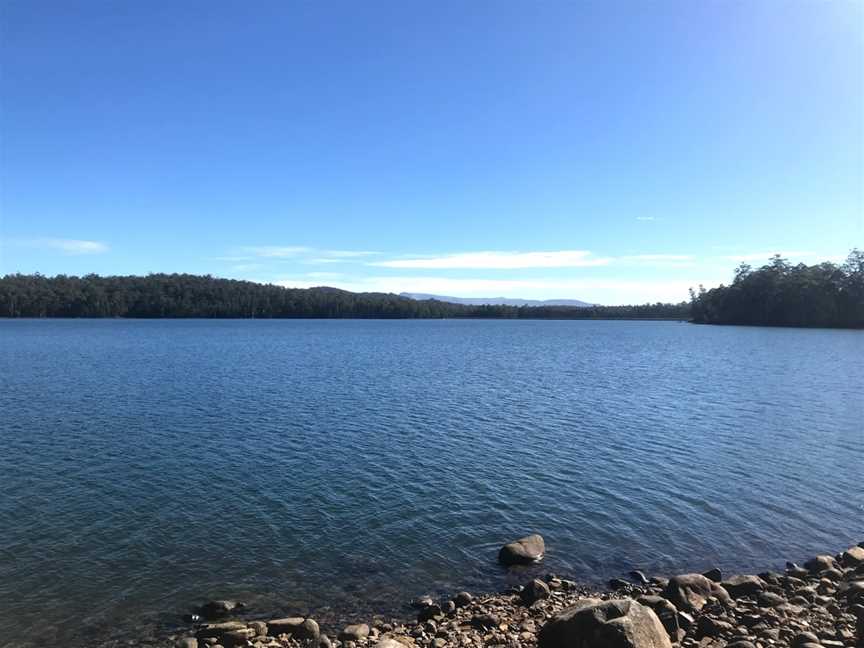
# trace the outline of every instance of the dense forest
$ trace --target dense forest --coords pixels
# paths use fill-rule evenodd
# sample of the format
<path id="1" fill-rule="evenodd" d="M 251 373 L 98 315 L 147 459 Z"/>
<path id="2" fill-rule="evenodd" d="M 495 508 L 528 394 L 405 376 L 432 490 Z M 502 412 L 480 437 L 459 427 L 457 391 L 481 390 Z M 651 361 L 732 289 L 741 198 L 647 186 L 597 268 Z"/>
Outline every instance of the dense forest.
<path id="1" fill-rule="evenodd" d="M 518 307 L 510 306 L 468 306 L 433 300 L 418 300 L 381 293 L 354 293 L 327 287 L 296 289 L 250 282 L 184 274 L 153 274 L 146 276 L 106 276 L 88 275 L 81 277 L 59 275 L 54 277 L 14 274 L 0 278 L 0 317 L 249 318 L 528 318 L 561 319 L 689 319 L 689 304 L 649 304 L 633 306 L 597 306 L 582 308 L 567 306 Z"/>
<path id="2" fill-rule="evenodd" d="M 736 269 L 733 282 L 710 290 L 691 291 L 692 320 L 697 323 L 787 326 L 864 328 L 864 252 L 854 248 L 843 265 L 827 262 L 811 266 L 803 264 L 792 265 L 777 254 L 770 263 L 755 270 L 743 263 Z"/>

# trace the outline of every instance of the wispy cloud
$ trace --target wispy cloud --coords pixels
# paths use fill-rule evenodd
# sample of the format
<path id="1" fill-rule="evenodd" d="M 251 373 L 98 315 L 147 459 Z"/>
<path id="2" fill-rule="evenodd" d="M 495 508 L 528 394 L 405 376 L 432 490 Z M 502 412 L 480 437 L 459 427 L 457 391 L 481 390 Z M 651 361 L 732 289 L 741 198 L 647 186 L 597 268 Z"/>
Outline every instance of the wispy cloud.
<path id="1" fill-rule="evenodd" d="M 14 241 L 15 244 L 27 247 L 55 250 L 67 255 L 88 255 L 105 253 L 109 251 L 109 247 L 105 242 L 86 240 L 54 238 L 41 238 L 37 239 L 31 239 Z"/>
<path id="2" fill-rule="evenodd" d="M 270 258 L 293 258 L 311 252 L 311 248 L 300 246 L 246 246 L 241 248 L 241 252 L 245 254 L 250 254 L 257 257 Z"/>
<path id="3" fill-rule="evenodd" d="M 265 246 L 245 246 L 235 249 L 234 253 L 227 256 L 218 257 L 214 259 L 222 261 L 242 261 L 254 259 L 283 259 L 296 260 L 305 263 L 343 263 L 366 258 L 380 254 L 374 251 L 360 250 L 332 250 L 303 246 L 281 246 L 267 245 Z"/>
<path id="4" fill-rule="evenodd" d="M 656 217 L 652 216 L 637 216 L 636 219 L 638 221 L 653 221 L 657 220 Z"/>
<path id="5" fill-rule="evenodd" d="M 591 252 L 582 250 L 559 250 L 561 251 L 531 252 L 515 252 L 493 251 L 473 252 L 424 257 L 422 256 L 373 262 L 367 264 L 371 266 L 408 269 L 516 269 L 539 268 L 563 268 L 601 266 L 608 265 L 612 259 L 593 257 Z"/>
<path id="6" fill-rule="evenodd" d="M 645 261 L 692 261 L 696 258 L 692 255 L 680 254 L 640 254 L 636 255 L 630 255 L 619 257 L 624 260 Z"/>

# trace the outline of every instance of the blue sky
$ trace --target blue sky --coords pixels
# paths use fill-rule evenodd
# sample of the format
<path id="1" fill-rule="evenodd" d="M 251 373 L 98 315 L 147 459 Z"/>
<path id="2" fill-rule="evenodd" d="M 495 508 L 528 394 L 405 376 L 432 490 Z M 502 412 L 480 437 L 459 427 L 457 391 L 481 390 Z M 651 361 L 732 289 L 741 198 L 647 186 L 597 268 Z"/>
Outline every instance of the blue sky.
<path id="1" fill-rule="evenodd" d="M 414 291 L 467 296 L 556 297 L 611 303 L 685 299 L 687 286 L 728 281 L 739 259 L 759 263 L 776 251 L 804 262 L 843 258 L 853 246 L 864 246 L 864 4 L 856 1 L 668 2 L 280 2 L 5 1 L 0 8 L 0 271 L 50 274 L 192 272 L 301 286 L 332 285 L 354 290 Z"/>

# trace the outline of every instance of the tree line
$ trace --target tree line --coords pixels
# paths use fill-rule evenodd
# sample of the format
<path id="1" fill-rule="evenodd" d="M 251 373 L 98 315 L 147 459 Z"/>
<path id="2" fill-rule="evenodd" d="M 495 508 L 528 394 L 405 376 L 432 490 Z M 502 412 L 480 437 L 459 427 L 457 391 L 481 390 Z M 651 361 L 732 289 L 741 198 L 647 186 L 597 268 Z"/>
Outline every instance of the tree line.
<path id="1" fill-rule="evenodd" d="M 757 269 L 743 263 L 736 269 L 732 283 L 708 290 L 700 286 L 699 291 L 691 290 L 691 320 L 697 323 L 816 327 L 864 328 L 864 251 L 853 249 L 843 264 L 827 262 L 809 266 L 802 263 L 793 265 L 777 254 L 769 263 Z"/>
<path id="2" fill-rule="evenodd" d="M 0 278 L 0 317 L 141 318 L 508 318 L 569 319 L 689 319 L 688 303 L 582 307 L 562 306 L 543 306 L 463 305 L 434 300 L 417 300 L 385 293 L 355 293 L 327 287 L 300 289 L 235 280 L 185 274 L 152 274 L 145 276 L 102 276 L 91 274 L 82 277 L 61 275 L 54 276 L 11 274 Z"/>

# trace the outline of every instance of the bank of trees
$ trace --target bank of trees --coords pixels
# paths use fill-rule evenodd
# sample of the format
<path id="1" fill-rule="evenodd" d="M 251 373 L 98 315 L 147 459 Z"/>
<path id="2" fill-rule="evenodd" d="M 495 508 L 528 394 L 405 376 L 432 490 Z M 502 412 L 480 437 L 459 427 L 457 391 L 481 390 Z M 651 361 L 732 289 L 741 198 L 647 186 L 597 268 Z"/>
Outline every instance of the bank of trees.
<path id="1" fill-rule="evenodd" d="M 787 326 L 864 328 L 864 251 L 854 249 L 843 264 L 827 262 L 810 266 L 803 264 L 793 265 L 778 255 L 757 270 L 743 263 L 736 269 L 733 282 L 710 290 L 691 291 L 691 308 L 693 321 L 699 323 Z"/>
<path id="2" fill-rule="evenodd" d="M 153 274 L 146 276 L 53 276 L 13 274 L 0 278 L 0 317 L 17 317 L 258 318 L 450 318 L 466 317 L 489 318 L 599 319 L 659 318 L 686 319 L 690 316 L 688 304 L 650 304 L 635 306 L 597 306 L 585 308 L 554 306 L 531 307 L 458 305 L 434 300 L 418 300 L 380 293 L 354 293 L 331 288 L 294 289 L 243 281 L 184 274 Z"/>

